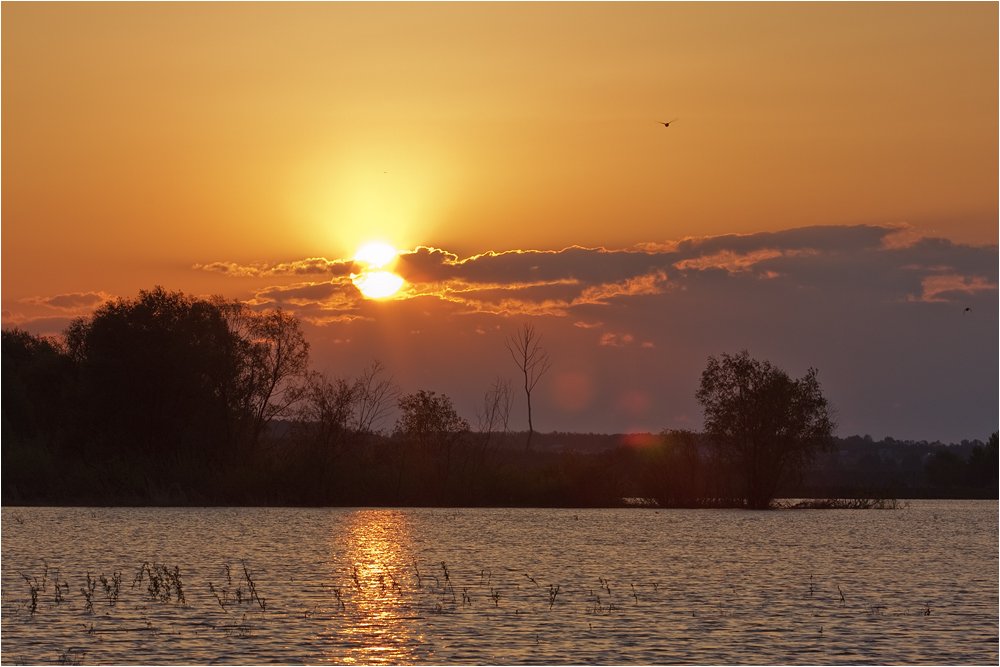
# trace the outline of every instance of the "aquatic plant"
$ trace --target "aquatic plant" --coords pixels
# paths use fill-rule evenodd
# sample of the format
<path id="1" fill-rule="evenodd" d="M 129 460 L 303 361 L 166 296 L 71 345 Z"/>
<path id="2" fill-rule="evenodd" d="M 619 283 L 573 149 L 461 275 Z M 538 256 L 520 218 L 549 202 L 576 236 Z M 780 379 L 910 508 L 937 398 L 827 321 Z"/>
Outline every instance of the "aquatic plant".
<path id="1" fill-rule="evenodd" d="M 142 584 L 145 579 L 147 583 L 147 592 L 152 599 L 168 603 L 172 598 L 182 604 L 186 602 L 183 590 L 179 567 L 175 565 L 172 570 L 163 564 L 156 564 L 150 565 L 148 561 L 144 561 L 133 580 L 131 588 L 135 589 Z"/>
<path id="2" fill-rule="evenodd" d="M 29 611 L 31 615 L 34 615 L 37 609 L 39 588 L 37 581 L 32 579 L 22 573 L 21 575 L 28 584 L 30 593 L 30 599 L 28 603 Z"/>
<path id="3" fill-rule="evenodd" d="M 85 599 L 85 611 L 92 613 L 93 611 L 93 595 L 96 589 L 97 581 L 93 580 L 89 572 L 86 573 L 86 585 L 80 589 Z"/>
<path id="4" fill-rule="evenodd" d="M 69 583 L 65 581 L 59 583 L 58 575 L 54 580 L 54 601 L 57 606 L 61 604 L 63 600 L 63 592 L 69 593 Z"/>
<path id="5" fill-rule="evenodd" d="M 245 578 L 250 594 L 250 601 L 256 600 L 259 606 L 262 610 L 266 610 L 266 604 L 265 600 L 261 598 L 257 592 L 256 584 L 251 576 L 245 560 L 241 560 L 241 565 L 242 565 Z"/>
<path id="6" fill-rule="evenodd" d="M 122 575 L 120 571 L 115 571 L 110 580 L 102 573 L 99 578 L 107 598 L 109 607 L 114 607 L 117 603 L 120 592 L 122 579 Z"/>
<path id="7" fill-rule="evenodd" d="M 417 581 L 417 587 L 420 588 L 422 587 L 422 579 L 417 562 L 414 559 L 413 564 L 414 571 Z"/>

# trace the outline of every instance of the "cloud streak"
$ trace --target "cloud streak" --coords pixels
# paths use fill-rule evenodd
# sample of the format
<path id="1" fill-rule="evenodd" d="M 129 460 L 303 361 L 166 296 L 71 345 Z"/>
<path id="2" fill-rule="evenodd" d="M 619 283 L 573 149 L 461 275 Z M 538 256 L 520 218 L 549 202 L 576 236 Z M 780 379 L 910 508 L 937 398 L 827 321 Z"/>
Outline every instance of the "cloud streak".
<path id="1" fill-rule="evenodd" d="M 22 300 L 22 302 L 66 312 L 85 312 L 91 310 L 103 302 L 113 298 L 111 295 L 102 291 L 96 292 L 76 292 L 40 297 L 30 297 Z"/>
<path id="2" fill-rule="evenodd" d="M 692 395 L 707 356 L 747 349 L 797 375 L 815 365 L 841 417 L 841 432 L 923 438 L 983 437 L 997 427 L 997 247 L 964 245 L 937 238 L 919 238 L 898 225 L 802 228 L 756 234 L 692 238 L 617 249 L 572 246 L 559 250 L 490 251 L 463 258 L 443 248 L 419 247 L 402 254 L 392 267 L 407 283 L 390 301 L 367 301 L 351 282 L 352 260 L 319 258 L 243 265 L 223 260 L 195 267 L 222 277 L 221 291 L 259 308 L 284 308 L 302 319 L 312 342 L 315 367 L 351 373 L 351 364 L 383 359 L 403 386 L 448 392 L 464 414 L 474 414 L 482 385 L 510 367 L 503 340 L 519 324 L 532 317 L 552 353 L 558 369 L 537 398 L 543 429 L 606 431 L 697 426 L 700 410 Z M 109 296 L 101 292 L 75 292 L 27 299 L 3 319 L 48 334 Z"/>
<path id="3" fill-rule="evenodd" d="M 428 297 L 459 307 L 463 312 L 513 316 L 520 315 L 567 317 L 583 307 L 606 306 L 618 301 L 693 289 L 707 281 L 727 279 L 742 281 L 779 280 L 805 290 L 861 289 L 891 301 L 955 301 L 966 295 L 996 290 L 996 248 L 959 245 L 943 239 L 913 238 L 904 226 L 807 226 L 778 232 L 696 238 L 623 249 L 568 247 L 561 250 L 527 250 L 491 251 L 464 258 L 444 249 L 421 246 L 401 254 L 392 269 L 406 280 L 406 286 L 395 298 L 399 300 Z M 230 262 L 199 264 L 195 268 L 236 277 L 294 277 L 301 282 L 273 285 L 255 293 L 253 303 L 358 315 L 368 306 L 349 279 L 355 263 L 344 259 L 309 258 L 282 263 L 241 265 Z M 322 275 L 323 281 L 300 281 Z"/>

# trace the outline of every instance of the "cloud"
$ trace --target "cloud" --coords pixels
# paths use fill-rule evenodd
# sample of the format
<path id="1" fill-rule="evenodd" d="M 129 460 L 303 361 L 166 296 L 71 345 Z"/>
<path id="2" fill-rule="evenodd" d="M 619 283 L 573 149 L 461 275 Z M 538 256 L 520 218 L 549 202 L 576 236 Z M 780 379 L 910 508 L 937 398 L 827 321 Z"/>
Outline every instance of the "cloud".
<path id="1" fill-rule="evenodd" d="M 609 332 L 601 335 L 599 342 L 599 346 L 612 347 L 622 347 L 630 345 L 635 341 L 635 337 L 631 334 L 618 334 Z"/>
<path id="2" fill-rule="evenodd" d="M 954 301 L 983 291 L 997 291 L 997 284 L 989 282 L 986 278 L 979 276 L 965 276 L 954 274 L 944 274 L 942 275 L 930 275 L 923 278 L 921 300 L 929 302 Z"/>
<path id="3" fill-rule="evenodd" d="M 816 226 L 751 234 L 734 234 L 646 244 L 626 249 L 567 247 L 560 250 L 522 250 L 490 251 L 463 258 L 445 249 L 423 246 L 401 253 L 392 269 L 405 279 L 405 286 L 395 299 L 431 298 L 457 306 L 460 312 L 497 315 L 571 317 L 582 323 L 582 309 L 675 291 L 702 289 L 721 280 L 731 289 L 735 281 L 769 281 L 802 290 L 865 290 L 865 296 L 898 301 L 955 299 L 959 295 L 996 289 L 996 249 L 956 244 L 943 239 L 915 238 L 911 229 L 903 225 Z M 348 278 L 354 265 L 350 259 L 313 258 L 294 261 L 243 265 L 223 261 L 197 265 L 199 269 L 239 276 L 302 277 L 320 274 L 330 280 L 271 286 L 255 293 L 254 302 L 326 312 L 341 310 L 345 316 L 367 308 Z M 951 276 L 946 290 L 941 275 Z"/>
<path id="4" fill-rule="evenodd" d="M 97 292 L 75 292 L 42 297 L 28 297 L 21 302 L 50 308 L 62 311 L 77 312 L 91 310 L 102 303 L 113 298 L 113 295 L 99 291 Z"/>
<path id="5" fill-rule="evenodd" d="M 256 263 L 244 264 L 220 261 L 192 265 L 195 270 L 219 273 L 233 277 L 257 277 L 319 275 L 342 276 L 348 275 L 356 269 L 353 260 L 331 260 L 320 257 L 315 257 L 295 261 L 275 263 Z"/>

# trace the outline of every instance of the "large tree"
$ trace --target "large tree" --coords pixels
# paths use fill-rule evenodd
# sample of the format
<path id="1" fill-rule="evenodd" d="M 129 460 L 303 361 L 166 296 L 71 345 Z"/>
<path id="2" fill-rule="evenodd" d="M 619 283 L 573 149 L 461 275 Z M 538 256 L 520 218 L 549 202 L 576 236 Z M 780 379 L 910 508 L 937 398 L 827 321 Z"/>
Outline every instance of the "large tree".
<path id="1" fill-rule="evenodd" d="M 742 494 L 746 506 L 753 509 L 768 509 L 782 481 L 799 470 L 820 450 L 830 445 L 833 423 L 826 400 L 818 382 L 816 369 L 810 368 L 804 377 L 795 379 L 766 361 L 754 360 L 746 350 L 735 355 L 723 354 L 719 357 L 709 357 L 696 397 L 705 411 L 705 430 L 724 461 L 731 464 L 743 482 Z"/>
<path id="2" fill-rule="evenodd" d="M 78 435 L 93 447 L 174 457 L 182 452 L 193 453 L 218 444 L 226 436 L 230 414 L 224 389 L 233 382 L 237 371 L 236 340 L 219 311 L 210 303 L 158 288 L 140 292 L 138 299 L 117 299 L 103 304 L 91 317 L 74 321 L 66 332 L 67 348 L 79 367 L 81 412 L 84 416 L 83 431 Z"/>
<path id="3" fill-rule="evenodd" d="M 2 331 L 2 399 L 0 406 L 3 438 L 13 437 L 25 440 L 40 439 L 52 444 L 58 444 L 57 439 L 67 425 L 68 414 L 72 409 L 72 393 L 75 377 L 72 361 L 58 340 L 32 335 L 24 330 L 16 329 Z"/>
<path id="4" fill-rule="evenodd" d="M 257 312 L 240 303 L 201 299 L 157 287 L 149 291 L 141 291 L 137 299 L 117 299 L 103 304 L 91 317 L 75 320 L 66 332 L 67 347 L 79 370 L 81 411 L 86 416 L 82 438 L 114 450 L 125 449 L 163 456 L 196 455 L 255 446 L 271 419 L 284 415 L 297 395 L 296 384 L 305 371 L 309 349 L 296 319 L 281 311 Z"/>

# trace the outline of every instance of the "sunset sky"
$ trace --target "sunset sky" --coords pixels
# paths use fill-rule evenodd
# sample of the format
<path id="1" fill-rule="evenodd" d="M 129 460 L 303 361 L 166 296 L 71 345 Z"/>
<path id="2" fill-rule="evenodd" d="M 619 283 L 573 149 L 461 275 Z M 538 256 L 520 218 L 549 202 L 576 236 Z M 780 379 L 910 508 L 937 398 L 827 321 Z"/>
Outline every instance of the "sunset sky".
<path id="1" fill-rule="evenodd" d="M 798 376 L 815 366 L 843 435 L 953 440 L 988 437 L 998 424 L 998 9 L 996 3 L 779 3 L 395 4 L 5 3 L 2 7 L 2 324 L 53 335 L 106 299 L 158 285 L 196 295 L 222 294 L 263 308 L 281 306 L 304 319 L 315 369 L 347 377 L 379 358 L 405 391 L 445 391 L 469 421 L 496 376 L 517 379 L 503 339 L 528 321 L 541 333 L 553 365 L 534 394 L 536 430 L 619 432 L 702 427 L 694 392 L 708 356 L 747 349 Z M 351 280 L 357 248 L 377 239 L 404 253 L 389 267 L 406 282 L 387 300 L 365 299 Z M 515 406 L 513 427 L 526 428 L 522 403 Z"/>

